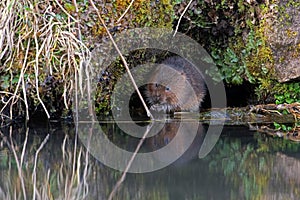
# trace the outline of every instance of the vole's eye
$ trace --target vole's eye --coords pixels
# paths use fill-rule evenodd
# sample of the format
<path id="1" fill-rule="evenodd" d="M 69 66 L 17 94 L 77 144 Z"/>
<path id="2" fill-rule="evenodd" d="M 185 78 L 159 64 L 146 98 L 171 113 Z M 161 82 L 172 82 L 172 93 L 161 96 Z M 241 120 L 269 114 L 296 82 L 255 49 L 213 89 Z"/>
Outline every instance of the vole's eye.
<path id="1" fill-rule="evenodd" d="M 170 91 L 171 89 L 168 87 L 165 88 L 166 91 Z"/>

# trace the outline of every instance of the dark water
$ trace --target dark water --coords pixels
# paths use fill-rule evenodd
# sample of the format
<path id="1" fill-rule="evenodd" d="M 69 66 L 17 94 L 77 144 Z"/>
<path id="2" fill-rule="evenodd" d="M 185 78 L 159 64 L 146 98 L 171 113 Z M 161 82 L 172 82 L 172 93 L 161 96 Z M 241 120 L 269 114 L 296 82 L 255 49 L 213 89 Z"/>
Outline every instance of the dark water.
<path id="1" fill-rule="evenodd" d="M 107 157 L 114 153 L 116 161 L 123 159 L 110 149 L 101 149 L 99 139 L 104 136 L 121 149 L 133 152 L 141 140 L 128 135 L 119 129 L 115 123 L 102 123 L 101 126 L 105 133 L 101 136 L 94 132 L 94 127 L 89 124 L 84 126 L 83 132 L 77 138 L 74 125 L 57 123 L 34 124 L 27 127 L 22 126 L 6 127 L 1 128 L 0 155 L 0 199 L 25 199 L 24 195 L 29 199 L 109 199 L 156 199 L 241 199 L 300 199 L 300 144 L 283 139 L 270 137 L 254 132 L 250 132 L 247 127 L 225 127 L 212 149 L 204 158 L 199 158 L 199 151 L 205 143 L 213 141 L 206 138 L 208 125 L 198 124 L 196 134 L 191 144 L 187 141 L 188 135 L 195 125 L 188 122 L 184 129 L 179 129 L 180 125 L 176 122 L 171 122 L 166 124 L 158 134 L 145 140 L 139 152 L 146 153 L 156 151 L 173 142 L 180 131 L 186 136 L 179 139 L 175 150 L 176 151 L 188 143 L 189 148 L 178 160 L 159 170 L 145 173 L 129 173 L 113 194 L 111 194 L 122 175 L 120 171 L 108 167 L 99 161 L 95 152 L 99 151 Z M 156 166 L 156 162 L 162 162 L 169 159 L 172 155 L 156 156 L 154 160 L 149 160 L 148 169 Z M 87 141 L 89 141 L 89 147 L 93 152 L 87 151 Z"/>

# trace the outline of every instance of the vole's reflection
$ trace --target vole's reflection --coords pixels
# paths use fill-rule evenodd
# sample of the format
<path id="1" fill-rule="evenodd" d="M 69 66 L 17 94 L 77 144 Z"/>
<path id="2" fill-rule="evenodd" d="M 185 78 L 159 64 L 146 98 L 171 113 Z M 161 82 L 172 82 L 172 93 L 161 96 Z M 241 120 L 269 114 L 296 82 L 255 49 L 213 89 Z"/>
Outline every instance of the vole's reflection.
<path id="1" fill-rule="evenodd" d="M 206 134 L 205 129 L 201 123 L 194 121 L 183 121 L 173 120 L 165 123 L 165 124 L 159 133 L 154 136 L 149 138 L 145 140 L 145 147 L 149 152 L 158 150 L 166 146 L 166 145 L 171 145 L 173 151 L 179 151 L 184 152 L 180 158 L 176 160 L 175 164 L 185 163 L 198 157 L 198 154 Z M 176 138 L 175 144 L 171 144 Z M 160 157 L 162 158 L 157 159 L 164 159 L 164 157 Z M 197 131 L 195 134 L 195 130 Z"/>
<path id="2" fill-rule="evenodd" d="M 101 127 L 104 132 L 105 136 L 99 131 L 93 131 L 94 133 L 90 139 L 90 151 L 95 157 L 101 161 L 111 161 L 112 159 L 114 165 L 126 165 L 131 156 L 130 152 L 139 152 L 135 160 L 134 166 L 138 166 L 136 170 L 138 171 L 142 168 L 150 169 L 152 164 L 154 168 L 161 166 L 166 166 L 176 161 L 175 164 L 185 163 L 198 157 L 198 154 L 206 134 L 205 128 L 196 120 L 169 119 L 166 121 L 161 120 L 153 122 L 155 124 L 147 124 L 148 128 L 152 127 L 149 133 L 149 137 L 142 140 L 143 132 L 140 133 L 140 138 L 135 137 L 122 131 L 117 123 L 102 123 Z M 145 124 L 143 124 L 144 130 L 146 130 Z M 84 141 L 84 135 L 82 135 L 83 143 Z"/>

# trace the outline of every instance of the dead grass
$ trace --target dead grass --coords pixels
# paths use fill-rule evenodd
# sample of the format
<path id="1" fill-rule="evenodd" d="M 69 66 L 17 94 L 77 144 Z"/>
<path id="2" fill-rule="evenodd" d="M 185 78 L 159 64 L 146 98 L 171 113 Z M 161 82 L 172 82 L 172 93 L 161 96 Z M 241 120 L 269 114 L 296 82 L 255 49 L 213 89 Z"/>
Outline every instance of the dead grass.
<path id="1" fill-rule="evenodd" d="M 2 63 L 0 69 L 3 73 L 11 77 L 19 77 L 17 83 L 13 84 L 10 82 L 11 87 L 4 91 L 1 91 L 0 95 L 6 96 L 8 100 L 4 102 L 4 107 L 0 109 L 1 114 L 8 106 L 10 108 L 9 116 L 5 116 L 13 119 L 13 107 L 19 105 L 16 103 L 22 99 L 25 106 L 26 119 L 29 119 L 28 102 L 28 96 L 27 89 L 30 84 L 34 89 L 36 103 L 42 106 L 49 119 L 50 115 L 40 95 L 40 85 L 42 80 L 46 74 L 55 75 L 62 80 L 64 90 L 63 93 L 64 102 L 66 109 L 70 105 L 68 102 L 74 85 L 75 75 L 80 79 L 82 69 L 89 63 L 90 57 L 90 51 L 84 44 L 81 39 L 81 35 L 78 21 L 68 13 L 58 1 L 38 1 L 22 0 L 18 1 L 12 0 L 1 0 L 0 3 L 0 63 Z M 13 88 L 13 92 L 8 90 Z"/>

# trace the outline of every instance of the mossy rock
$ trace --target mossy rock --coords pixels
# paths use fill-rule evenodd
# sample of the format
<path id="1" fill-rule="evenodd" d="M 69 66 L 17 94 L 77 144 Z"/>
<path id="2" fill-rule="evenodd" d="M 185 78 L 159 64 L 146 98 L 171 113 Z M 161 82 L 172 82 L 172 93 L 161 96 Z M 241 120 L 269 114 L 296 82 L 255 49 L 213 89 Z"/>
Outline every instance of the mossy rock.
<path id="1" fill-rule="evenodd" d="M 276 79 L 280 82 L 286 82 L 300 77 L 300 22 L 300 1 L 284 0 L 280 0 L 273 5 L 272 9 L 262 17 L 265 21 L 264 23 L 267 28 L 264 29 L 267 42 L 271 46 L 274 62 L 274 68 L 276 72 Z"/>

